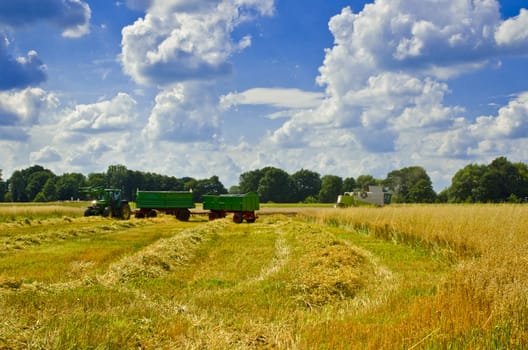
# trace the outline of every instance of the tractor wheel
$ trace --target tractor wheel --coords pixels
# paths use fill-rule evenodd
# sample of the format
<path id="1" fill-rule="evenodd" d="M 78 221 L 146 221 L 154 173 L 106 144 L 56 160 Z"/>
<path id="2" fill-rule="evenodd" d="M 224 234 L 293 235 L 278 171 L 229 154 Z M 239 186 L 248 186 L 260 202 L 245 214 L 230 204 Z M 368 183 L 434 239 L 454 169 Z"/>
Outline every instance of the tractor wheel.
<path id="1" fill-rule="evenodd" d="M 105 207 L 102 213 L 102 216 L 105 217 L 112 217 L 112 212 L 110 207 Z"/>
<path id="2" fill-rule="evenodd" d="M 85 217 L 92 216 L 93 214 L 92 208 L 90 207 L 89 207 L 85 209 L 84 214 Z"/>
<path id="3" fill-rule="evenodd" d="M 242 213 L 237 212 L 235 213 L 234 213 L 233 217 L 233 221 L 238 224 L 242 222 L 243 221 L 243 217 Z"/>
<path id="4" fill-rule="evenodd" d="M 131 210 L 129 204 L 123 204 L 123 205 L 121 209 L 121 218 L 125 220 L 129 220 L 131 215 Z"/>
<path id="5" fill-rule="evenodd" d="M 190 211 L 187 209 L 183 209 L 176 212 L 176 218 L 181 221 L 188 221 L 190 217 Z"/>

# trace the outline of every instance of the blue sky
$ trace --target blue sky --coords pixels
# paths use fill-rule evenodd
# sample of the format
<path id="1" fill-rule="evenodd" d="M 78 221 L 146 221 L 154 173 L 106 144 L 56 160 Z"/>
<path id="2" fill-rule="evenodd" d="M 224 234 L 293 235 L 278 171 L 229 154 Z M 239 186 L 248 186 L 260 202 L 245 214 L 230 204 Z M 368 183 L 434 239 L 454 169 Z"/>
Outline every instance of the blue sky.
<path id="1" fill-rule="evenodd" d="M 486 163 L 501 155 L 513 161 L 528 162 L 528 3 L 524 0 L 378 0 L 374 1 L 198 0 L 20 0 L 0 2 L 0 165 L 5 180 L 15 170 L 39 163 L 59 174 L 66 172 L 102 172 L 111 164 L 125 164 L 129 169 L 202 179 L 216 174 L 227 187 L 238 183 L 239 173 L 272 165 L 292 173 L 302 168 L 346 177 L 368 174 L 383 179 L 389 171 L 412 165 L 424 166 L 438 191 L 448 186 L 455 172 L 470 163 Z"/>

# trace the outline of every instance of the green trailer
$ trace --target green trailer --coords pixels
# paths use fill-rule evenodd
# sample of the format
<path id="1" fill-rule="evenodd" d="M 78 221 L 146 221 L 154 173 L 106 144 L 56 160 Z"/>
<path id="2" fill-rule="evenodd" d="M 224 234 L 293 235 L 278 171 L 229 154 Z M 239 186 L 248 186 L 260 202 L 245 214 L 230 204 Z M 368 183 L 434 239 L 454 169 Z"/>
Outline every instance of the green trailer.
<path id="1" fill-rule="evenodd" d="M 157 216 L 157 212 L 163 212 L 170 215 L 175 215 L 177 219 L 184 221 L 188 221 L 190 216 L 190 208 L 195 208 L 192 192 L 184 191 L 143 191 L 137 190 L 135 218 L 153 217 Z"/>
<path id="2" fill-rule="evenodd" d="M 254 223 L 257 217 L 255 211 L 259 209 L 259 198 L 257 194 L 251 192 L 244 194 L 214 195 L 203 195 L 203 210 L 210 210 L 209 217 L 210 220 L 226 217 L 227 213 L 233 212 L 233 221 L 236 223 L 241 223 L 244 219 L 249 223 Z"/>

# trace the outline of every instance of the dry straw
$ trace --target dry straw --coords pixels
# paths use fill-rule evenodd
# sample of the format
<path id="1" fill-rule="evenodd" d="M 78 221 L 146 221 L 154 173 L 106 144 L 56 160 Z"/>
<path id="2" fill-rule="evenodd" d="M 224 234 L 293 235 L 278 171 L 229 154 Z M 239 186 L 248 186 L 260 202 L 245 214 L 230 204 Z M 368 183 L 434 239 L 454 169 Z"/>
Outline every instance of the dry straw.
<path id="1" fill-rule="evenodd" d="M 416 312 L 422 314 L 430 310 L 431 318 L 426 320 L 430 325 L 438 324 L 442 331 L 432 337 L 438 341 L 444 332 L 453 335 L 471 331 L 482 332 L 496 341 L 503 341 L 502 336 L 494 333 L 498 328 L 502 329 L 501 334 L 507 334 L 506 345 L 515 347 L 528 341 L 528 222 L 528 205 L 429 205 L 389 206 L 382 208 L 357 208 L 302 212 L 300 216 L 308 220 L 331 225 L 351 228 L 381 238 L 428 249 L 432 253 L 450 257 L 456 266 L 452 274 L 441 287 L 432 304 L 420 305 Z"/>

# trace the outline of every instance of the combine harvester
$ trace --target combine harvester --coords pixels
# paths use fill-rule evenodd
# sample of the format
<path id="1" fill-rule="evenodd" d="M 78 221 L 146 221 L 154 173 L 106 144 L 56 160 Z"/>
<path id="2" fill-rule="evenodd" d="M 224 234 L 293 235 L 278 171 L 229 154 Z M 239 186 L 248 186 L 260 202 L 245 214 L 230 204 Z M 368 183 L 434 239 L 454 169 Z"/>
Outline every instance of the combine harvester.
<path id="1" fill-rule="evenodd" d="M 337 202 L 335 205 L 336 208 L 343 208 L 353 206 L 358 206 L 366 203 L 381 207 L 386 204 L 390 204 L 392 196 L 392 192 L 384 192 L 382 186 L 369 186 L 367 191 L 362 191 L 346 192 L 342 195 L 338 196 Z"/>

